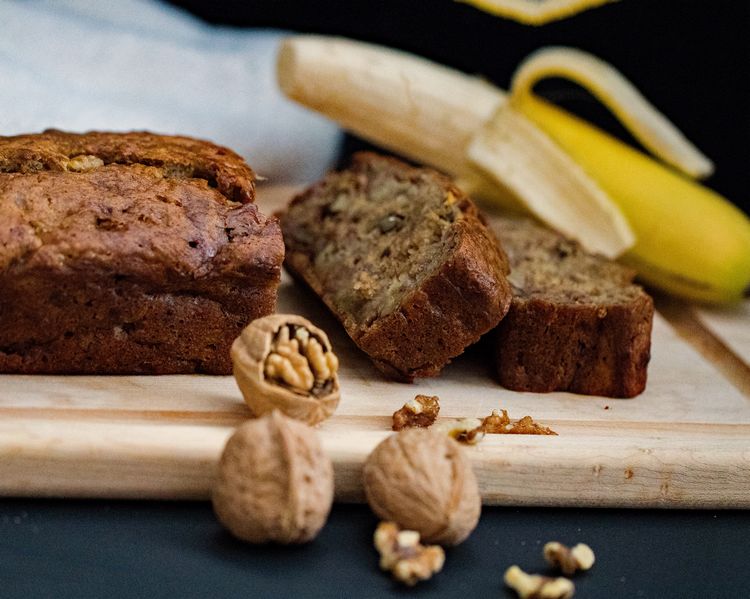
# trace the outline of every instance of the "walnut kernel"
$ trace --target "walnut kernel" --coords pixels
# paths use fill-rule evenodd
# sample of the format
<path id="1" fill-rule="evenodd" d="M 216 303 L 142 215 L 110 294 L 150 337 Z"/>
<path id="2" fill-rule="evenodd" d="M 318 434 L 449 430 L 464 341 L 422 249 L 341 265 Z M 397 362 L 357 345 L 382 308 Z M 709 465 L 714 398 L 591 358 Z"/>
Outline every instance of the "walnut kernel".
<path id="1" fill-rule="evenodd" d="M 445 557 L 443 549 L 439 546 L 425 546 L 420 543 L 420 534 L 416 531 L 399 529 L 398 525 L 392 522 L 381 522 L 377 528 L 374 537 L 374 544 L 381 557 L 380 562 L 381 569 L 392 572 L 395 578 L 409 586 L 413 586 L 419 581 L 428 579 L 443 568 Z"/>
<path id="2" fill-rule="evenodd" d="M 338 362 L 326 334 L 299 315 L 271 315 L 256 320 L 246 327 L 232 345 L 233 372 L 246 403 L 255 416 L 259 416 L 278 409 L 291 417 L 312 425 L 322 421 L 333 413 L 338 405 L 340 394 L 337 371 Z"/>
<path id="3" fill-rule="evenodd" d="M 537 575 L 531 575 L 525 572 L 515 565 L 512 565 L 505 573 L 504 578 L 506 585 L 515 590 L 518 595 L 521 599 L 570 599 L 573 595 L 575 591 L 575 587 L 571 580 L 564 578 L 553 578 Z"/>
<path id="4" fill-rule="evenodd" d="M 476 526 L 481 512 L 481 499 L 476 479 L 464 449 L 448 435 L 431 429 L 413 428 L 403 430 L 386 438 L 371 453 L 363 467 L 364 489 L 369 505 L 380 518 L 395 522 L 403 528 L 417 531 L 426 542 L 444 545 L 456 545 L 466 539 Z"/>
<path id="5" fill-rule="evenodd" d="M 405 403 L 402 408 L 392 414 L 392 430 L 397 431 L 407 428 L 418 427 L 425 428 L 431 426 L 435 421 L 438 415 L 440 407 L 439 400 L 437 396 L 415 395 L 415 398 Z"/>
<path id="6" fill-rule="evenodd" d="M 529 416 L 525 416 L 515 423 L 512 423 L 506 410 L 502 410 L 502 415 L 498 414 L 497 410 L 493 410 L 490 416 L 485 417 L 482 422 L 484 432 L 490 434 L 525 434 L 548 435 L 558 435 L 552 429 L 543 426 L 537 423 Z"/>
<path id="7" fill-rule="evenodd" d="M 547 542 L 543 549 L 544 557 L 551 565 L 559 567 L 563 574 L 570 576 L 579 570 L 585 571 L 590 569 L 593 565 L 595 561 L 595 556 L 593 550 L 586 544 L 580 543 L 571 548 L 559 542 Z"/>
<path id="8" fill-rule="evenodd" d="M 302 423 L 286 417 L 277 410 L 269 414 L 241 425 L 228 440 L 220 460 L 218 476 L 212 496 L 214 510 L 219 520 L 237 538 L 254 543 L 273 541 L 280 543 L 302 543 L 313 539 L 325 524 L 333 501 L 333 468 L 330 460 L 323 451 L 314 430 Z"/>
<path id="9" fill-rule="evenodd" d="M 434 428 L 464 444 L 474 445 L 480 442 L 485 434 L 482 421 L 475 418 L 466 418 L 462 419 L 455 419 L 442 422 Z"/>

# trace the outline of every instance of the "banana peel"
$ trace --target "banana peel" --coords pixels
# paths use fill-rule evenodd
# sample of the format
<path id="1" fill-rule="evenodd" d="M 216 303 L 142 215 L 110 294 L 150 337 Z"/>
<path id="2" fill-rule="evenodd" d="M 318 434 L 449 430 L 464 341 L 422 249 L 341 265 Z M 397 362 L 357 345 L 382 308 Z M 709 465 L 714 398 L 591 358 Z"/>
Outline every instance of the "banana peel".
<path id="1" fill-rule="evenodd" d="M 621 210 L 636 233 L 636 243 L 620 259 L 635 268 L 644 281 L 666 292 L 692 300 L 711 303 L 724 303 L 738 301 L 747 293 L 750 285 L 750 221 L 745 214 L 722 196 L 636 150 L 571 114 L 531 95 L 514 97 L 515 107 L 543 130 L 580 165 L 598 183 Z"/>
<path id="2" fill-rule="evenodd" d="M 531 120 L 593 178 L 620 209 L 636 233 L 636 244 L 621 257 L 622 261 L 634 267 L 644 281 L 669 293 L 693 300 L 711 303 L 726 303 L 740 300 L 750 289 L 750 218 L 720 195 L 691 179 L 711 175 L 713 163 L 694 146 L 615 69 L 592 55 L 570 48 L 549 47 L 535 52 L 522 62 L 513 77 L 510 97 L 512 106 Z M 534 96 L 531 89 L 537 81 L 548 76 L 565 77 L 583 86 L 605 104 L 638 141 L 666 165 L 620 141 L 581 119 Z"/>
<path id="3" fill-rule="evenodd" d="M 612 67 L 580 51 L 559 48 L 543 49 L 522 63 L 514 78 L 510 95 L 484 81 L 406 53 L 344 39 L 319 36 L 295 36 L 281 46 L 277 71 L 280 87 L 291 98 L 326 115 L 370 141 L 450 173 L 471 191 L 507 208 L 524 210 L 581 241 L 586 248 L 620 258 L 637 269 L 644 281 L 671 294 L 707 303 L 727 303 L 740 300 L 750 287 L 750 219 L 726 199 L 690 178 L 708 176 L 714 165 L 693 146 Z M 586 122 L 536 97 L 532 92 L 533 83 L 549 75 L 569 77 L 592 90 L 661 162 L 623 143 Z"/>

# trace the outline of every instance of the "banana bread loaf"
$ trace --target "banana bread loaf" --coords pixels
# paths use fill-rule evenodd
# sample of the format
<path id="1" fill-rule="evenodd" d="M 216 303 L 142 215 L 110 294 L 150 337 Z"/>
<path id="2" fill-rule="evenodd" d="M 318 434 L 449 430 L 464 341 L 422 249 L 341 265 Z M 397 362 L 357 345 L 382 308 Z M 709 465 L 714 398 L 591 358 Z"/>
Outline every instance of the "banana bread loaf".
<path id="1" fill-rule="evenodd" d="M 337 316 L 355 343 L 368 354 L 382 373 L 399 380 L 410 381 L 416 376 L 435 376 L 447 363 L 501 320 L 510 304 L 507 259 L 471 201 L 446 178 L 432 170 L 415 168 L 397 160 L 370 153 L 356 154 L 349 169 L 331 174 L 294 199 L 280 219 L 287 252 L 285 263 L 290 272 L 308 284 Z"/>
<path id="2" fill-rule="evenodd" d="M 514 295 L 509 313 L 496 330 L 496 365 L 501 385 L 514 390 L 538 392 L 562 391 L 616 397 L 632 397 L 642 392 L 646 384 L 654 301 L 638 286 L 632 284 L 634 272 L 604 258 L 587 253 L 577 244 L 527 219 L 492 217 L 492 228 L 501 240 L 511 264 L 510 280 Z"/>
<path id="3" fill-rule="evenodd" d="M 224 148 L 199 140 L 142 133 L 98 133 L 74 134 L 51 130 L 40 134 L 0 138 L 0 373 L 231 373 L 230 344 L 250 320 L 274 311 L 283 253 L 283 242 L 277 220 L 265 218 L 254 204 L 254 173 L 239 156 Z"/>

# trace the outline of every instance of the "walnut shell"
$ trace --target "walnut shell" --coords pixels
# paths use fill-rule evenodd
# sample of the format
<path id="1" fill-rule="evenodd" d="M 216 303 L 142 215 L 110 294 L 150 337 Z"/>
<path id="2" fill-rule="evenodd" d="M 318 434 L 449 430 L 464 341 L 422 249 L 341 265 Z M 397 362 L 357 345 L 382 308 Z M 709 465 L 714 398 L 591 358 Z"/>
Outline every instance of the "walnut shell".
<path id="1" fill-rule="evenodd" d="M 450 546 L 464 541 L 477 525 L 481 510 L 481 499 L 474 473 L 462 447 L 448 435 L 427 429 L 404 429 L 390 436 L 380 443 L 369 456 L 364 467 L 364 488 L 368 502 L 373 510 L 381 519 L 394 521 L 403 528 L 418 531 L 424 541 Z"/>
<path id="2" fill-rule="evenodd" d="M 234 536 L 252 543 L 274 541 L 280 543 L 302 543 L 313 539 L 324 526 L 332 505 L 334 488 L 332 463 L 322 449 L 314 429 L 274 411 L 268 415 L 241 425 L 228 440 L 220 460 L 218 478 L 214 487 L 212 497 L 214 510 L 219 520 Z"/>
<path id="3" fill-rule="evenodd" d="M 307 319 L 297 315 L 274 314 L 255 320 L 246 327 L 232 345 L 231 352 L 234 376 L 246 403 L 256 417 L 278 409 L 288 416 L 312 425 L 317 424 L 332 415 L 339 403 L 340 391 L 336 368 L 338 363 L 325 332 L 311 324 Z M 322 381 L 316 380 L 312 389 L 298 388 L 267 376 L 267 362 L 271 354 L 275 353 L 278 336 L 283 326 L 306 330 L 310 337 L 316 340 L 327 358 L 334 361 L 335 365 Z M 310 364 L 305 356 L 297 352 L 297 359 Z"/>

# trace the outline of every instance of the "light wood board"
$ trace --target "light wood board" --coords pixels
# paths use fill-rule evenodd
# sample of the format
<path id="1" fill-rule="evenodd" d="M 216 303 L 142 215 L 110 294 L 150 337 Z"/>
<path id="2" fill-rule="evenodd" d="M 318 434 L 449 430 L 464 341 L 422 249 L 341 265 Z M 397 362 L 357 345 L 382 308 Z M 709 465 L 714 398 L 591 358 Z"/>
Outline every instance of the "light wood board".
<path id="1" fill-rule="evenodd" d="M 328 331 L 341 363 L 342 402 L 335 416 L 318 428 L 325 448 L 334 462 L 337 500 L 362 501 L 361 466 L 371 449 L 390 433 L 390 414 L 418 392 L 440 396 L 442 417 L 481 417 L 500 407 L 508 410 L 513 419 L 529 414 L 558 432 L 560 436 L 488 435 L 478 446 L 468 448 L 486 504 L 579 506 L 750 507 L 750 399 L 657 314 L 655 321 L 647 391 L 635 399 L 621 400 L 560 393 L 542 394 L 516 393 L 503 389 L 493 380 L 487 366 L 487 349 L 480 345 L 459 358 L 437 379 L 423 379 L 412 385 L 386 382 L 314 297 L 284 277 L 278 310 L 303 314 Z M 0 495 L 207 499 L 224 440 L 249 414 L 231 377 L 187 376 L 135 377 L 0 376 Z"/>

